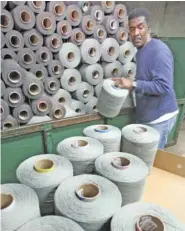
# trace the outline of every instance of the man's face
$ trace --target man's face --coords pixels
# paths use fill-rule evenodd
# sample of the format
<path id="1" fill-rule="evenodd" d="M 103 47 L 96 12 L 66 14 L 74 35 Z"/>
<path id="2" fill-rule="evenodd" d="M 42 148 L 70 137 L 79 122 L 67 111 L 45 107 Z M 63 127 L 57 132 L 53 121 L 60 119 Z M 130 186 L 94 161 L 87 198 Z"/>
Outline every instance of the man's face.
<path id="1" fill-rule="evenodd" d="M 143 16 L 132 19 L 132 20 L 129 21 L 129 32 L 131 40 L 135 47 L 140 48 L 144 46 L 147 42 L 150 35 L 150 30 L 145 20 L 145 17 Z"/>

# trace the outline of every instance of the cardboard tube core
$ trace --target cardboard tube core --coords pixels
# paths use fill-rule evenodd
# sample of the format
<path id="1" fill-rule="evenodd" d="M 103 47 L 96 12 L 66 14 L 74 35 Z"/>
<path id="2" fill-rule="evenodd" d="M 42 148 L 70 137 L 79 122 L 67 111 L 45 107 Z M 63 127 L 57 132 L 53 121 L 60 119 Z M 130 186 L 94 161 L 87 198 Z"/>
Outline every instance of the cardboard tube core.
<path id="1" fill-rule="evenodd" d="M 56 82 L 52 81 L 49 83 L 49 86 L 50 90 L 55 91 L 57 88 L 57 86 Z"/>
<path id="2" fill-rule="evenodd" d="M 13 59 L 13 55 L 12 57 L 11 54 L 5 54 L 4 59 L 4 60 L 9 59 Z"/>
<path id="3" fill-rule="evenodd" d="M 96 110 L 97 108 L 95 104 L 93 107 L 93 110 Z"/>
<path id="4" fill-rule="evenodd" d="M 31 64 L 33 61 L 33 59 L 31 55 L 29 54 L 24 54 L 23 57 L 23 62 L 26 64 Z"/>
<path id="5" fill-rule="evenodd" d="M 69 33 L 69 29 L 67 24 L 63 24 L 62 26 L 61 24 L 61 32 L 63 35 L 67 35 Z"/>
<path id="6" fill-rule="evenodd" d="M 96 9 L 95 16 L 96 20 L 99 21 L 101 20 L 103 15 L 102 12 L 103 11 L 97 10 Z"/>
<path id="7" fill-rule="evenodd" d="M 23 110 L 19 112 L 19 116 L 18 117 L 22 120 L 27 120 L 29 117 L 29 112 L 25 110 Z"/>
<path id="8" fill-rule="evenodd" d="M 127 37 L 127 36 L 126 32 L 120 32 L 120 40 L 122 40 L 122 41 L 126 39 Z"/>
<path id="9" fill-rule="evenodd" d="M 0 107 L 0 112 L 2 116 L 4 112 L 4 108 Z"/>
<path id="10" fill-rule="evenodd" d="M 76 83 L 76 78 L 74 77 L 70 77 L 68 81 L 68 84 L 72 86 L 73 85 Z"/>
<path id="11" fill-rule="evenodd" d="M 103 38 L 105 33 L 104 32 L 102 29 L 99 29 L 97 32 L 97 34 L 99 38 Z"/>
<path id="12" fill-rule="evenodd" d="M 40 57 L 43 62 L 47 62 L 49 60 L 49 56 L 50 57 L 48 52 L 42 52 L 40 56 Z"/>
<path id="13" fill-rule="evenodd" d="M 99 126 L 97 126 L 94 130 L 97 132 L 103 132 L 104 133 L 109 131 L 109 128 L 107 126 L 101 125 Z"/>
<path id="14" fill-rule="evenodd" d="M 43 101 L 40 101 L 37 106 L 37 107 L 40 112 L 44 112 L 48 110 L 48 106 L 47 102 Z"/>
<path id="15" fill-rule="evenodd" d="M 29 40 L 30 44 L 34 46 L 39 44 L 40 38 L 35 34 L 31 34 L 29 38 Z"/>
<path id="16" fill-rule="evenodd" d="M 83 36 L 82 32 L 77 32 L 75 35 L 75 39 L 77 42 L 81 42 L 83 40 Z"/>
<path id="17" fill-rule="evenodd" d="M 8 80 L 12 83 L 16 83 L 20 82 L 21 78 L 21 75 L 19 71 L 15 70 L 13 71 L 11 71 L 8 75 Z"/>
<path id="18" fill-rule="evenodd" d="M 86 24 L 87 31 L 88 30 L 93 30 L 94 26 L 94 22 L 92 20 L 88 20 Z"/>
<path id="19" fill-rule="evenodd" d="M 81 113 L 81 109 L 80 108 L 76 108 L 78 109 L 75 109 L 76 114 L 77 113 Z"/>
<path id="20" fill-rule="evenodd" d="M 56 4 L 54 8 L 54 13 L 58 16 L 59 16 L 63 15 L 64 11 L 64 9 L 63 5 L 57 4 Z"/>
<path id="21" fill-rule="evenodd" d="M 135 133 L 142 134 L 146 132 L 147 132 L 147 128 L 146 128 L 142 126 L 139 126 L 137 127 L 133 130 Z"/>
<path id="22" fill-rule="evenodd" d="M 83 1 L 82 7 L 82 11 L 85 13 L 89 10 L 90 4 L 89 2 L 85 1 L 84 3 Z"/>
<path id="23" fill-rule="evenodd" d="M 63 113 L 61 109 L 59 108 L 57 108 L 54 112 L 54 116 L 53 114 L 54 118 L 59 119 L 63 117 Z"/>
<path id="24" fill-rule="evenodd" d="M 122 8 L 121 7 L 118 11 L 118 17 L 122 19 L 123 17 L 124 19 L 125 14 L 125 10 Z"/>
<path id="25" fill-rule="evenodd" d="M 112 162 L 113 167 L 114 167 L 118 169 L 125 169 L 129 167 L 130 163 L 130 161 L 126 158 L 122 157 L 119 157 L 115 158 Z"/>
<path id="26" fill-rule="evenodd" d="M 43 28 L 47 30 L 51 29 L 52 25 L 52 22 L 50 18 L 47 17 L 42 20 L 42 24 Z"/>
<path id="27" fill-rule="evenodd" d="M 88 91 L 90 90 L 84 90 L 83 93 L 83 97 L 86 98 L 88 97 L 90 92 Z"/>
<path id="28" fill-rule="evenodd" d="M 11 35 L 10 41 L 9 39 L 11 46 L 16 48 L 20 46 L 21 42 L 19 37 L 15 35 L 13 35 L 12 37 Z"/>
<path id="29" fill-rule="evenodd" d="M 42 5 L 42 1 L 32 1 L 32 4 L 34 8 L 39 9 L 40 9 Z"/>
<path id="30" fill-rule="evenodd" d="M 34 166 L 35 170 L 40 173 L 44 173 L 49 172 L 53 170 L 54 170 L 55 166 L 53 161 L 48 159 L 44 159 L 42 160 L 36 161 L 36 162 Z"/>
<path id="31" fill-rule="evenodd" d="M 109 47 L 108 52 L 109 55 L 112 56 L 115 54 L 115 47 Z"/>
<path id="32" fill-rule="evenodd" d="M 58 65 L 54 65 L 52 69 L 54 73 L 55 74 L 59 74 L 60 72 L 61 67 Z"/>
<path id="33" fill-rule="evenodd" d="M 117 76 L 119 72 L 118 68 L 114 68 L 112 72 L 112 74 L 113 76 Z"/>
<path id="34" fill-rule="evenodd" d="M 66 99 L 62 97 L 61 96 L 58 100 L 59 103 L 65 103 L 66 101 Z"/>
<path id="35" fill-rule="evenodd" d="M 74 60 L 75 56 L 76 55 L 72 52 L 69 52 L 67 55 L 68 62 L 69 60 L 70 62 Z"/>
<path id="36" fill-rule="evenodd" d="M 132 69 L 128 70 L 128 75 L 129 77 L 133 75 L 133 71 L 131 70 Z"/>
<path id="37" fill-rule="evenodd" d="M 96 48 L 92 47 L 93 48 L 90 48 L 88 52 L 91 57 L 94 57 L 96 54 Z"/>
<path id="38" fill-rule="evenodd" d="M 31 20 L 31 16 L 30 12 L 29 12 L 25 10 L 21 12 L 20 18 L 23 23 L 29 23 Z"/>
<path id="39" fill-rule="evenodd" d="M 35 84 L 37 83 L 33 83 L 31 84 L 30 84 L 29 88 L 28 92 L 29 90 L 30 95 L 33 95 L 34 96 L 39 94 L 41 90 L 39 85 Z"/>
<path id="40" fill-rule="evenodd" d="M 11 92 L 9 95 L 9 101 L 14 104 L 19 103 L 19 102 L 21 98 L 20 94 L 17 92 Z"/>
<path id="41" fill-rule="evenodd" d="M 60 47 L 60 40 L 56 37 L 52 39 L 51 44 L 52 47 L 55 48 L 55 49 Z"/>
<path id="42" fill-rule="evenodd" d="M 99 72 L 97 71 L 93 71 L 92 75 L 93 79 L 98 79 L 99 77 Z"/>
<path id="43" fill-rule="evenodd" d="M 71 20 L 73 21 L 77 21 L 79 18 L 79 12 L 76 10 L 72 10 L 71 13 Z"/>
<path id="44" fill-rule="evenodd" d="M 93 201 L 99 196 L 100 192 L 98 185 L 96 185 L 92 183 L 89 183 L 81 185 L 80 186 L 76 188 L 76 195 L 77 195 L 79 199 L 86 201 Z"/>
<path id="45" fill-rule="evenodd" d="M 117 21 L 113 20 L 111 20 L 110 23 L 110 28 L 113 30 L 117 29 L 118 25 L 117 26 Z"/>
<path id="46" fill-rule="evenodd" d="M 84 147 L 88 145 L 88 142 L 84 140 L 75 140 L 77 141 L 73 141 L 75 142 L 71 145 L 76 148 L 77 147 Z"/>
<path id="47" fill-rule="evenodd" d="M 113 2 L 111 1 L 105 1 L 104 4 L 106 8 L 110 8 L 113 7 Z"/>
<path id="48" fill-rule="evenodd" d="M 14 200 L 13 196 L 11 195 L 1 194 L 1 210 L 8 208 L 12 203 Z"/>
<path id="49" fill-rule="evenodd" d="M 1 17 L 1 27 L 6 28 L 9 26 L 9 20 L 8 16 L 7 16 L 4 14 L 2 14 Z"/>
<path id="50" fill-rule="evenodd" d="M 3 124 L 3 129 L 10 129 L 14 127 L 12 123 L 10 122 L 12 121 L 8 121 Z"/>
<path id="51" fill-rule="evenodd" d="M 35 74 L 38 79 L 42 79 L 44 76 L 43 72 L 40 70 L 38 70 L 38 72 L 37 70 Z"/>
<path id="52" fill-rule="evenodd" d="M 154 231 L 166 231 L 165 226 L 162 220 L 158 217 L 151 215 L 144 215 L 140 217 L 137 222 L 135 226 L 135 230 L 138 231 L 150 230 L 152 229 Z M 149 227 L 151 228 L 148 228 Z"/>
<path id="53" fill-rule="evenodd" d="M 124 55 L 125 57 L 129 57 L 130 53 L 130 50 L 126 50 Z"/>

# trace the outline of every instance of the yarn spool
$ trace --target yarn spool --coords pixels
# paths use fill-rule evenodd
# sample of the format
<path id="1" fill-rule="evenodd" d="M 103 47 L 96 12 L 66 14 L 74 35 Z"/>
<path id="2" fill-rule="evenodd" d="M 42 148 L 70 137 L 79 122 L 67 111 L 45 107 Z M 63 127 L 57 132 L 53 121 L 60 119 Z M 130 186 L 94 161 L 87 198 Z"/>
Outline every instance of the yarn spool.
<path id="1" fill-rule="evenodd" d="M 92 16 L 93 20 L 95 20 L 97 24 L 102 24 L 102 23 L 104 19 L 104 12 L 101 7 L 100 5 L 95 5 L 91 7 L 90 10 L 91 18 Z"/>
<path id="2" fill-rule="evenodd" d="M 45 38 L 45 45 L 51 52 L 55 53 L 59 52 L 59 51 L 61 48 L 63 44 L 63 42 L 61 38 L 58 34 L 54 33 L 55 34 L 50 35 Z M 56 59 L 55 61 L 57 61 Z"/>
<path id="3" fill-rule="evenodd" d="M 40 33 L 35 29 L 30 29 L 32 30 L 29 30 L 25 32 L 24 31 L 23 37 L 24 35 L 24 42 L 26 47 L 30 48 L 35 51 L 41 47 L 42 47 L 43 43 L 43 39 L 44 41 L 42 34 Z"/>
<path id="4" fill-rule="evenodd" d="M 102 25 L 96 25 L 93 35 L 94 39 L 95 39 L 100 43 L 101 43 L 106 39 L 107 35 L 107 33 L 104 26 Z"/>
<path id="5" fill-rule="evenodd" d="M 82 17 L 81 26 L 83 32 L 87 35 L 92 35 L 94 32 L 96 26 L 96 22 L 90 15 L 86 15 Z"/>
<path id="6" fill-rule="evenodd" d="M 12 129 L 16 127 L 18 127 L 18 123 L 16 119 L 10 115 L 9 115 L 2 121 L 1 122 L 1 126 L 3 130 Z"/>
<path id="7" fill-rule="evenodd" d="M 104 18 L 103 25 L 104 25 L 106 29 L 108 34 L 111 35 L 116 34 L 117 30 L 118 32 L 119 24 L 115 17 L 111 15 L 108 16 L 105 16 Z"/>
<path id="8" fill-rule="evenodd" d="M 59 89 L 56 93 L 56 94 L 53 95 L 52 98 L 54 100 L 60 104 L 63 105 L 70 105 L 71 103 L 71 96 L 69 92 L 63 89 Z"/>
<path id="9" fill-rule="evenodd" d="M 5 33 L 12 30 L 14 26 L 14 21 L 11 14 L 7 10 L 3 9 L 1 9 L 1 32 L 4 32 Z"/>
<path id="10" fill-rule="evenodd" d="M 135 55 L 136 51 L 132 43 L 128 41 L 126 42 L 122 45 L 120 47 L 118 59 L 122 64 L 127 64 L 125 63 L 131 62 Z"/>
<path id="11" fill-rule="evenodd" d="M 94 87 L 95 95 L 97 98 L 98 98 L 102 89 L 103 83 L 104 80 L 102 80 L 99 84 Z"/>
<path id="12" fill-rule="evenodd" d="M 80 8 L 76 5 L 69 5 L 67 8 L 66 13 L 66 17 L 67 21 L 69 21 L 71 25 L 75 27 L 79 25 L 81 21 L 82 17 L 82 13 Z"/>
<path id="13" fill-rule="evenodd" d="M 101 1 L 101 6 L 105 13 L 108 14 L 112 13 L 115 7 L 115 1 Z"/>
<path id="14" fill-rule="evenodd" d="M 53 14 L 49 12 L 40 12 L 36 17 L 36 28 L 41 34 L 46 35 L 51 35 L 55 32 L 56 26 L 56 22 L 54 14 Z"/>
<path id="15" fill-rule="evenodd" d="M 90 114 L 97 112 L 96 106 L 98 99 L 99 98 L 93 97 L 87 104 L 86 102 L 85 109 L 86 107 L 86 111 L 89 115 Z"/>
<path id="16" fill-rule="evenodd" d="M 71 109 L 75 111 L 76 115 L 76 116 L 81 115 L 87 114 L 86 113 L 86 111 L 85 104 L 80 101 L 76 100 L 72 100 L 70 105 Z"/>
<path id="17" fill-rule="evenodd" d="M 13 116 L 19 123 L 24 124 L 28 122 L 33 116 L 33 113 L 30 106 L 29 105 L 24 103 L 24 104 L 21 105 L 13 110 Z"/>
<path id="18" fill-rule="evenodd" d="M 60 1 L 51 1 L 47 3 L 47 5 L 46 10 L 50 12 L 55 15 L 55 17 L 56 21 L 60 21 L 64 19 L 66 16 L 66 7 L 64 2 Z"/>
<path id="19" fill-rule="evenodd" d="M 72 29 L 72 27 L 70 23 L 68 22 L 70 21 L 64 20 L 63 20 L 57 23 L 57 34 L 61 36 L 62 39 L 67 39 L 71 37 Z"/>
<path id="20" fill-rule="evenodd" d="M 119 53 L 119 45 L 117 41 L 113 38 L 107 38 L 102 42 L 101 46 L 102 54 L 101 58 L 102 60 L 107 62 L 111 62 L 115 61 L 118 57 Z"/>
<path id="21" fill-rule="evenodd" d="M 129 62 L 125 64 L 125 66 L 124 64 L 122 68 L 123 74 L 124 77 L 127 78 L 131 79 L 133 81 L 135 79 L 136 73 L 136 64 L 133 62 Z"/>
<path id="22" fill-rule="evenodd" d="M 77 45 L 77 46 L 81 46 L 85 39 L 85 35 L 83 31 L 79 28 L 76 28 L 72 30 L 71 39 L 70 37 L 70 42 L 71 42 Z"/>
<path id="23" fill-rule="evenodd" d="M 120 62 L 116 60 L 116 61 L 110 63 L 102 62 L 102 66 L 104 71 L 104 78 L 122 77 L 123 70 L 122 72 L 122 70 L 123 68 Z"/>
<path id="24" fill-rule="evenodd" d="M 94 89 L 92 85 L 91 85 L 86 82 L 81 82 L 78 89 L 72 93 L 73 98 L 74 98 L 84 103 L 86 103 L 90 101 L 93 97 L 94 93 Z"/>

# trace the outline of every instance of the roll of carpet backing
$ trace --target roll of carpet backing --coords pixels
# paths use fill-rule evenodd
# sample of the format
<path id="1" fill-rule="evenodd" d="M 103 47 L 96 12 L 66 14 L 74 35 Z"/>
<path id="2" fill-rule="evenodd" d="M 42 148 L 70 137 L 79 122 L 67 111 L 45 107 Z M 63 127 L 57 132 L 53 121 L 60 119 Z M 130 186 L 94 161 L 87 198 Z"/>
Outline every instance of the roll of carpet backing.
<path id="1" fill-rule="evenodd" d="M 36 17 L 36 28 L 41 34 L 46 35 L 52 35 L 54 32 L 56 28 L 56 23 L 54 14 L 53 14 L 49 12 L 40 12 Z"/>
<path id="2" fill-rule="evenodd" d="M 84 63 L 93 64 L 99 61 L 99 60 L 101 56 L 101 48 L 99 42 L 94 39 L 86 39 L 83 43 L 81 47 L 81 52 L 82 60 Z"/>
<path id="3" fill-rule="evenodd" d="M 106 31 L 107 29 L 107 33 L 111 35 L 114 34 L 118 31 L 119 25 L 119 24 L 115 17 L 111 15 L 107 16 L 104 17 L 103 26 L 104 24 Z"/>
<path id="4" fill-rule="evenodd" d="M 46 68 L 43 64 L 36 64 L 32 65 L 32 66 L 30 70 L 30 72 L 34 74 L 37 78 L 43 82 L 45 82 L 45 80 L 48 76 L 48 72 Z"/>
<path id="5" fill-rule="evenodd" d="M 115 1 L 102 1 L 101 4 L 101 6 L 103 10 L 105 13 L 106 14 L 108 14 L 112 13 L 115 7 Z"/>
<path id="6" fill-rule="evenodd" d="M 74 171 L 74 175 L 88 174 L 94 172 L 95 168 L 94 164 L 96 159 L 97 158 L 102 155 L 104 150 L 103 146 L 100 142 L 95 139 L 89 137 L 77 136 L 72 136 L 74 137 L 67 138 L 57 144 L 57 153 L 62 156 L 68 159 L 72 163 Z"/>
<path id="7" fill-rule="evenodd" d="M 82 115 L 86 114 L 85 104 L 80 101 L 76 100 L 71 100 L 71 102 L 70 107 L 75 111 L 76 115 Z"/>
<path id="8" fill-rule="evenodd" d="M 144 188 L 148 174 L 148 169 L 146 165 L 142 160 L 135 156 L 131 154 L 119 152 L 110 152 L 96 159 L 95 164 L 96 173 L 110 180 L 117 185 L 121 193 L 122 197 L 122 206 L 131 203 L 136 202 L 142 199 Z"/>
<path id="9" fill-rule="evenodd" d="M 59 60 L 52 60 L 49 64 L 47 68 L 48 72 L 49 75 L 54 77 L 59 78 L 63 75 L 64 71 L 64 68 L 62 64 Z"/>
<path id="10" fill-rule="evenodd" d="M 59 80 L 55 77 L 48 77 L 47 79 L 46 77 L 44 84 L 44 88 L 47 93 L 52 95 L 56 93 L 59 89 L 60 88 L 60 84 Z"/>
<path id="11" fill-rule="evenodd" d="M 97 24 L 102 24 L 102 23 L 104 19 L 104 12 L 101 7 L 100 5 L 95 5 L 91 7 L 90 8 L 90 14 L 93 19 L 94 20 L 95 20 Z"/>
<path id="12" fill-rule="evenodd" d="M 0 81 L 1 91 L 1 98 L 3 96 L 6 88 L 4 83 L 1 79 Z"/>
<path id="13" fill-rule="evenodd" d="M 81 27 L 84 33 L 88 35 L 92 35 L 94 32 L 96 26 L 96 22 L 97 21 L 93 20 L 92 16 L 88 15 L 86 15 L 82 17 L 81 23 Z"/>
<path id="14" fill-rule="evenodd" d="M 131 62 L 135 55 L 135 49 L 132 43 L 128 41 L 126 42 L 122 45 L 120 47 L 120 52 L 118 58 L 118 59 L 121 63 L 125 64 L 129 62 Z"/>
<path id="15" fill-rule="evenodd" d="M 5 45 L 5 37 L 2 31 L 1 33 L 1 50 Z"/>
<path id="16" fill-rule="evenodd" d="M 35 29 L 30 29 L 32 30 L 25 31 L 23 35 L 24 37 L 24 42 L 26 47 L 30 48 L 34 51 L 38 50 L 39 48 L 43 46 L 43 38 L 42 34 Z"/>
<path id="17" fill-rule="evenodd" d="M 118 128 L 114 126 L 110 125 L 104 125 L 100 124 L 98 125 L 92 125 L 87 127 L 83 130 L 83 134 L 86 136 L 94 138 L 100 141 L 104 146 L 104 153 L 113 152 L 118 152 L 120 151 L 121 139 L 121 130 Z"/>
<path id="18" fill-rule="evenodd" d="M 12 30 L 14 26 L 14 21 L 11 13 L 4 9 L 1 9 L 1 32 L 7 32 Z"/>
<path id="19" fill-rule="evenodd" d="M 16 7 L 11 11 L 14 20 L 15 26 L 16 29 L 29 30 L 33 28 L 34 26 L 36 21 L 34 12 L 27 6 L 25 5 L 20 5 Z"/>
<path id="20" fill-rule="evenodd" d="M 0 110 L 1 116 L 1 121 L 7 118 L 7 117 L 10 113 L 9 107 L 7 103 L 7 102 L 2 99 L 1 100 Z"/>
<path id="21" fill-rule="evenodd" d="M 20 50 L 17 55 L 18 61 L 18 62 L 20 65 L 22 67 L 26 69 L 30 69 L 32 66 L 33 65 L 36 63 L 36 54 L 29 48 L 24 48 Z"/>
<path id="22" fill-rule="evenodd" d="M 59 52 L 59 51 L 61 48 L 63 43 L 60 36 L 58 34 L 54 33 L 53 35 L 46 36 L 45 41 L 45 45 L 50 51 L 54 53 Z"/>
<path id="23" fill-rule="evenodd" d="M 79 6 L 81 10 L 83 15 L 84 15 L 88 14 L 90 10 L 91 2 L 87 1 L 77 1 L 77 5 Z"/>
<path id="24" fill-rule="evenodd" d="M 66 18 L 72 26 L 76 27 L 77 26 L 80 24 L 82 17 L 82 13 L 80 8 L 76 5 L 71 5 L 67 6 L 66 14 Z"/>
<path id="25" fill-rule="evenodd" d="M 29 125 L 41 123 L 48 122 L 52 120 L 49 116 L 34 116 L 28 121 L 27 125 Z"/>
<path id="26" fill-rule="evenodd" d="M 30 106 L 29 105 L 24 103 L 24 104 L 21 105 L 13 109 L 13 116 L 18 122 L 19 123 L 24 124 L 28 122 L 33 116 L 32 110 Z"/>
<path id="27" fill-rule="evenodd" d="M 69 92 L 63 89 L 59 89 L 52 97 L 52 99 L 61 104 L 62 105 L 70 105 L 71 103 L 71 96 Z"/>
<path id="28" fill-rule="evenodd" d="M 72 93 L 73 98 L 74 98 L 84 103 L 86 103 L 91 100 L 94 94 L 94 90 L 93 86 L 92 86 L 86 82 L 81 82 L 78 89 Z"/>
<path id="29" fill-rule="evenodd" d="M 99 84 L 94 87 L 95 96 L 98 98 L 102 89 L 103 83 L 104 80 L 102 80 Z"/>
<path id="30" fill-rule="evenodd" d="M 1 126 L 3 130 L 12 129 L 18 127 L 18 123 L 17 120 L 10 115 L 9 115 L 2 121 L 1 122 Z"/>
<path id="31" fill-rule="evenodd" d="M 125 126 L 122 130 L 122 141 L 121 150 L 125 152 L 131 153 L 142 159 L 147 165 L 150 173 L 152 168 L 156 153 L 160 137 L 160 135 L 158 131 L 148 126 L 139 124 L 132 124 Z"/>
<path id="32" fill-rule="evenodd" d="M 32 101 L 31 103 L 31 107 L 34 114 L 38 116 L 44 116 L 48 114 L 51 110 L 52 106 L 52 103 L 50 99 L 47 95 L 43 94 L 40 98 Z"/>
<path id="33" fill-rule="evenodd" d="M 133 62 L 129 62 L 125 64 L 124 64 L 122 68 L 123 74 L 123 76 L 132 80 L 134 80 L 136 75 L 136 64 Z"/>
<path id="34" fill-rule="evenodd" d="M 35 54 L 36 56 L 37 63 L 42 64 L 45 66 L 49 65 L 49 64 L 53 58 L 52 52 L 46 47 L 40 47 L 36 52 Z"/>
<path id="35" fill-rule="evenodd" d="M 84 64 L 81 66 L 79 71 L 80 71 L 83 81 L 85 81 L 92 85 L 96 85 L 102 81 L 103 79 L 103 69 L 101 65 L 97 63 L 90 65 Z"/>
<path id="36" fill-rule="evenodd" d="M 87 104 L 86 102 L 85 109 L 86 107 L 86 111 L 89 115 L 90 114 L 97 112 L 96 106 L 98 99 L 99 98 L 93 97 Z"/>
<path id="37" fill-rule="evenodd" d="M 57 23 L 57 34 L 61 36 L 62 39 L 67 39 L 71 37 L 72 31 L 72 27 L 70 23 L 66 20 L 63 20 Z"/>
<path id="38" fill-rule="evenodd" d="M 52 98 L 51 99 L 52 105 L 51 109 L 49 113 L 50 118 L 55 119 L 55 120 L 62 119 L 64 118 L 66 114 L 66 110 L 64 106 L 63 105 Z"/>
<path id="39" fill-rule="evenodd" d="M 77 223 L 70 219 L 64 217 L 49 215 L 51 216 L 46 216 L 39 218 L 33 220 L 23 225 L 18 231 L 23 231 L 27 230 L 28 231 L 33 231 L 36 227 L 37 229 L 37 231 L 51 231 L 51 226 L 53 231 L 59 231 L 57 230 L 68 231 L 84 231 Z"/>
<path id="40" fill-rule="evenodd" d="M 94 40 L 95 39 L 100 43 L 101 43 L 106 39 L 107 35 L 107 33 L 104 26 L 102 25 L 96 25 L 93 35 Z"/>
<path id="41" fill-rule="evenodd" d="M 27 3 L 26 3 L 33 12 L 37 14 L 44 11 L 45 9 L 46 4 L 45 1 L 27 1 Z"/>
<path id="42" fill-rule="evenodd" d="M 102 65 L 104 73 L 104 77 L 107 78 L 117 77 L 121 77 L 123 73 L 123 67 L 120 62 L 116 60 L 117 61 L 114 61 L 110 63 L 102 62 Z"/>
<path id="43" fill-rule="evenodd" d="M 78 46 L 81 46 L 85 39 L 85 35 L 83 31 L 79 28 L 76 28 L 72 30 L 72 33 L 70 38 L 70 42 L 71 42 Z"/>
<path id="44" fill-rule="evenodd" d="M 123 44 L 128 40 L 128 31 L 123 27 L 119 27 L 118 31 L 113 36 L 121 46 Z"/>
<path id="45" fill-rule="evenodd" d="M 114 117 L 118 115 L 127 96 L 129 93 L 130 92 L 126 89 L 123 89 L 116 87 L 114 81 L 110 80 L 111 79 L 107 79 L 103 82 L 103 86 L 97 103 L 97 108 L 100 114 L 104 116 L 109 118 Z"/>
<path id="46" fill-rule="evenodd" d="M 6 60 L 7 59 L 11 59 L 15 61 L 17 61 L 17 54 L 12 50 L 8 48 L 3 48 L 1 51 L 1 55 L 2 59 Z"/>
<path id="47" fill-rule="evenodd" d="M 12 9 L 16 7 L 17 6 L 25 6 L 23 5 L 27 2 L 25 1 L 8 1 L 9 8 Z"/>
<path id="48" fill-rule="evenodd" d="M 17 179 L 23 184 L 28 186 L 34 189 L 38 196 L 42 215 L 46 215 L 53 214 L 54 210 L 54 194 L 57 188 L 62 182 L 62 181 L 71 176 L 73 176 L 73 169 L 72 165 L 69 160 L 61 156 L 56 155 L 52 154 L 41 154 L 27 159 L 20 164 L 17 169 L 16 172 Z"/>
<path id="49" fill-rule="evenodd" d="M 25 100 L 25 97 L 23 93 L 21 88 L 13 88 L 10 87 L 6 88 L 3 98 L 8 104 L 11 107 L 17 107 L 23 104 Z"/>
<path id="50" fill-rule="evenodd" d="M 16 230 L 26 223 L 30 221 L 39 217 L 40 217 L 40 211 L 38 198 L 34 190 L 24 185 L 20 184 L 15 184 L 11 183 L 13 184 L 2 184 L 1 187 L 1 224 L 2 230 L 7 231 Z M 21 217 L 20 215 L 20 211 L 22 212 Z"/>
<path id="51" fill-rule="evenodd" d="M 23 37 L 21 33 L 15 30 L 10 30 L 12 31 L 7 32 L 5 36 L 6 44 L 7 48 L 9 48 L 13 50 L 14 51 L 18 51 L 24 47 L 24 41 Z"/>
<path id="52" fill-rule="evenodd" d="M 71 43 L 64 43 L 62 47 L 59 52 L 59 57 L 61 62 L 65 67 L 70 68 L 74 68 L 79 65 L 81 59 L 80 50 L 75 44 Z"/>
<path id="53" fill-rule="evenodd" d="M 107 38 L 102 42 L 101 47 L 102 52 L 101 57 L 102 60 L 107 62 L 111 62 L 115 61 L 118 57 L 119 53 L 119 45 L 117 41 L 113 38 Z"/>
<path id="54" fill-rule="evenodd" d="M 105 230 L 105 228 L 109 229 L 110 219 L 113 215 L 121 206 L 121 195 L 116 185 L 110 181 L 102 177 L 94 175 L 88 174 L 85 174 L 73 177 L 72 177 L 65 180 L 58 188 L 55 195 L 55 206 L 56 214 L 63 215 L 76 221 L 80 226 L 86 230 L 92 231 Z"/>
<path id="55" fill-rule="evenodd" d="M 50 12 L 55 15 L 56 22 L 57 21 L 59 21 L 63 20 L 66 16 L 66 7 L 64 2 L 60 1 L 51 1 L 47 3 L 46 9 L 49 13 Z"/>
<path id="56" fill-rule="evenodd" d="M 124 21 L 124 19 L 127 15 L 127 10 L 125 5 L 123 4 L 116 4 L 114 10 L 114 16 L 117 20 L 119 23 L 125 22 Z"/>

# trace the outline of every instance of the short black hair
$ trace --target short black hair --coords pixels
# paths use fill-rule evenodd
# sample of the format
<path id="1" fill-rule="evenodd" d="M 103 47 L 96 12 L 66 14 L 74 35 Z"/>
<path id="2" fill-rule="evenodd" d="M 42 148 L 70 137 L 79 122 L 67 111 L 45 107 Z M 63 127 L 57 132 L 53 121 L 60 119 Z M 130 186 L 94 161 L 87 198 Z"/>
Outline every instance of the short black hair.
<path id="1" fill-rule="evenodd" d="M 147 24 L 150 25 L 151 25 L 151 15 L 150 11 L 145 8 L 134 8 L 136 9 L 132 10 L 128 17 L 128 20 L 131 20 L 138 17 L 144 16 Z"/>

